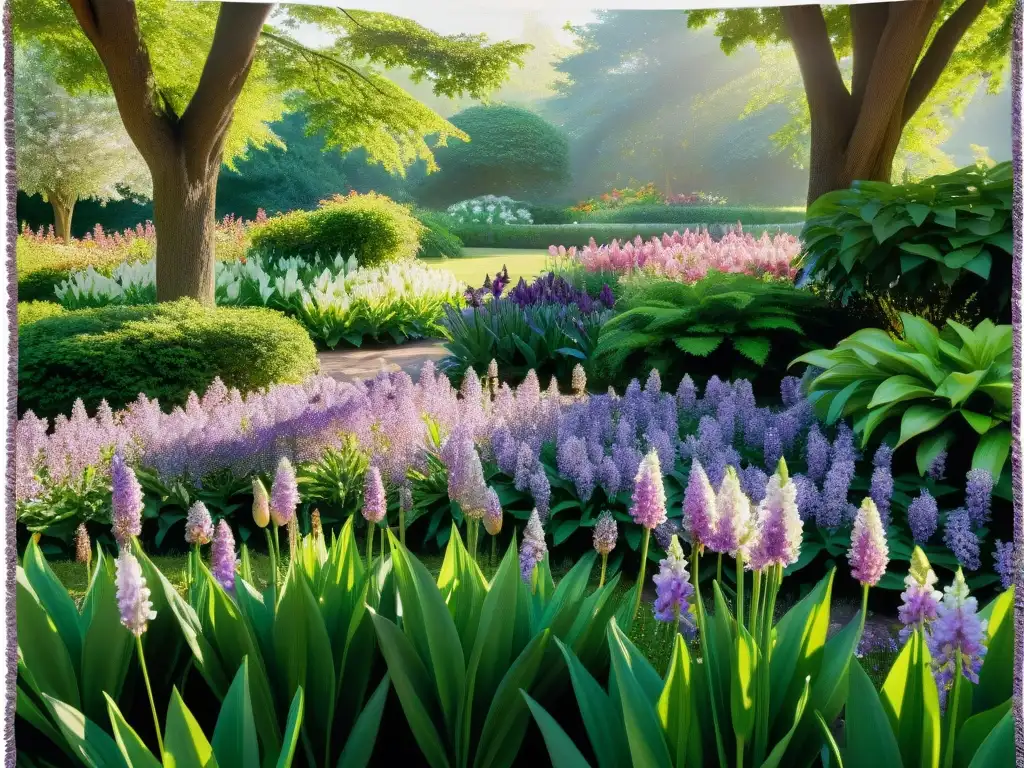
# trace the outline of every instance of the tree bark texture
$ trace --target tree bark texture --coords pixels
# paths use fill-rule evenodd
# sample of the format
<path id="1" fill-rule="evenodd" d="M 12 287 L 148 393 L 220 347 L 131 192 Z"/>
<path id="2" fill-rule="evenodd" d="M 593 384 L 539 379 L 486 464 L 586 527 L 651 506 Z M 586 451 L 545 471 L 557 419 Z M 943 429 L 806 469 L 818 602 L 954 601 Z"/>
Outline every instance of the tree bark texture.
<path id="1" fill-rule="evenodd" d="M 50 203 L 54 213 L 54 227 L 56 235 L 62 239 L 66 244 L 70 244 L 71 238 L 71 227 L 72 219 L 75 203 L 75 199 L 65 200 L 55 193 L 48 193 L 47 198 Z"/>
<path id="2" fill-rule="evenodd" d="M 987 0 L 966 0 L 939 27 L 926 51 L 925 45 L 941 4 L 940 0 L 912 0 L 908 2 L 871 3 L 849 6 L 853 61 L 852 87 L 848 89 L 843 80 L 820 5 L 784 6 L 781 11 L 800 68 L 811 117 L 811 134 L 808 205 L 827 192 L 848 187 L 855 180 L 890 181 L 894 157 L 904 128 L 933 89 L 961 38 L 983 9 Z"/>
<path id="3" fill-rule="evenodd" d="M 153 178 L 154 223 L 157 234 L 156 272 L 158 302 L 190 297 L 208 305 L 214 304 L 214 202 L 224 143 L 238 97 L 251 68 L 261 30 L 273 4 L 222 3 L 213 39 L 195 94 L 179 117 L 158 93 L 149 55 L 140 31 L 134 0 L 68 0 L 82 29 L 95 48 L 107 72 L 125 129 L 145 160 Z"/>

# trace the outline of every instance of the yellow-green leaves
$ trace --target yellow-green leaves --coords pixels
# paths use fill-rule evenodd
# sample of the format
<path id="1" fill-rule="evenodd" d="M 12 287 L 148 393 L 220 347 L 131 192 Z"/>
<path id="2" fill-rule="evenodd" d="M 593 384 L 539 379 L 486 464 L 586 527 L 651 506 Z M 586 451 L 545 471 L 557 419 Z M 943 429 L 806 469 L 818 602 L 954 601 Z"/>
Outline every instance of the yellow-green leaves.
<path id="1" fill-rule="evenodd" d="M 738 626 L 731 663 L 731 708 L 733 729 L 738 740 L 749 743 L 755 725 L 755 703 L 754 688 L 758 675 L 758 668 L 761 662 L 760 652 L 753 639 L 743 626 Z"/>
<path id="2" fill-rule="evenodd" d="M 915 631 L 897 658 L 882 688 L 881 699 L 892 730 L 896 735 L 905 768 L 936 768 L 939 764 L 941 737 L 940 714 L 936 684 L 930 667 L 931 658 L 923 637 L 919 631 Z"/>

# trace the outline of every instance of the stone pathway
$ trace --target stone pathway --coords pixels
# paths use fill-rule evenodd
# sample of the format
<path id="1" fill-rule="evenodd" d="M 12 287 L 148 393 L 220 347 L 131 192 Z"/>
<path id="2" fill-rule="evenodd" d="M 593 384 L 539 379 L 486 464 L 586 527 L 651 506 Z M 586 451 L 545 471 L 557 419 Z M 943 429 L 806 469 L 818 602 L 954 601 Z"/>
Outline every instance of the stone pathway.
<path id="1" fill-rule="evenodd" d="M 429 360 L 436 362 L 445 356 L 446 352 L 440 341 L 434 340 L 420 340 L 407 342 L 396 346 L 354 349 L 349 348 L 324 351 L 318 354 L 322 373 L 339 381 L 352 382 L 374 377 L 383 370 L 392 371 L 403 370 L 415 380 L 425 362 Z"/>

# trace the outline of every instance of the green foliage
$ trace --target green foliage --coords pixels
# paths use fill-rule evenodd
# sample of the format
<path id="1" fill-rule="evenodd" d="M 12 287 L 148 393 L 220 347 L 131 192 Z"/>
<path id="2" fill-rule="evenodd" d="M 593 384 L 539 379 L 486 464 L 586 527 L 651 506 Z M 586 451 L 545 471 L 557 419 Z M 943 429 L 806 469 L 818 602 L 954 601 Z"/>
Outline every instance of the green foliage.
<path id="1" fill-rule="evenodd" d="M 825 305 L 818 298 L 785 282 L 762 280 L 748 275 L 711 273 L 708 277 L 691 285 L 658 278 L 639 280 L 628 288 L 616 306 L 619 313 L 602 326 L 591 364 L 598 377 L 618 387 L 657 368 L 666 387 L 674 388 L 685 374 L 706 378 L 714 374 L 727 378 L 750 378 L 753 382 L 770 380 L 772 388 L 780 378 L 790 351 L 812 347 L 808 338 L 828 333 L 828 321 L 822 314 Z"/>
<path id="2" fill-rule="evenodd" d="M 19 327 L 29 324 L 44 318 L 62 314 L 65 312 L 64 306 L 51 301 L 23 301 L 18 303 L 17 308 L 17 317 Z"/>
<path id="3" fill-rule="evenodd" d="M 439 366 L 454 382 L 459 383 L 470 368 L 483 378 L 491 361 L 497 361 L 502 381 L 512 385 L 520 383 L 531 369 L 545 382 L 554 377 L 568 389 L 573 368 L 580 362 L 586 367 L 601 325 L 607 321 L 612 313 L 606 311 L 584 314 L 572 306 L 546 305 L 522 307 L 509 299 L 494 301 L 463 311 L 453 307 L 446 308 L 443 322 L 448 353 Z"/>
<path id="4" fill-rule="evenodd" d="M 150 244 L 141 238 L 113 248 L 103 248 L 80 241 L 68 245 L 60 241 L 43 238 L 18 236 L 15 247 L 18 285 L 18 297 L 20 301 L 53 301 L 56 297 L 55 288 L 73 272 L 91 266 L 101 273 L 107 274 L 121 262 L 150 259 Z"/>
<path id="5" fill-rule="evenodd" d="M 252 247 L 267 254 L 311 258 L 317 255 L 354 254 L 359 265 L 369 267 L 413 257 L 419 248 L 422 226 L 408 209 L 384 196 L 373 193 L 362 195 L 352 193 L 323 201 L 314 211 L 295 211 L 272 218 L 251 230 Z"/>
<path id="6" fill-rule="evenodd" d="M 789 224 L 800 223 L 804 218 L 804 209 L 796 207 L 731 206 L 641 204 L 588 212 L 573 213 L 574 221 L 610 223 L 653 223 L 676 222 L 692 226 L 696 224 L 734 224 L 741 221 L 744 227 L 752 225 Z"/>
<path id="7" fill-rule="evenodd" d="M 461 239 L 451 231 L 451 222 L 445 215 L 429 211 L 419 210 L 414 213 L 423 227 L 420 237 L 419 249 L 417 256 L 425 258 L 439 257 L 448 258 L 456 258 L 461 256 L 463 244 Z"/>
<path id="8" fill-rule="evenodd" d="M 272 311 L 260 309 L 207 309 L 189 299 L 167 304 L 74 311 L 36 321 L 20 330 L 18 363 L 19 413 L 31 409 L 39 416 L 51 417 L 68 412 L 79 397 L 90 411 L 104 400 L 113 408 L 120 408 L 135 400 L 140 392 L 159 400 L 166 407 L 183 404 L 191 391 L 204 391 L 217 376 L 227 385 L 247 392 L 278 382 L 299 382 L 318 368 L 314 345 L 301 325 Z"/>
<path id="9" fill-rule="evenodd" d="M 578 218 L 574 212 L 567 206 L 532 204 L 525 204 L 531 216 L 532 222 L 535 225 L 570 224 Z"/>
<path id="10" fill-rule="evenodd" d="M 939 325 L 967 307 L 975 322 L 983 316 L 999 321 L 1008 321 L 1013 241 L 1012 230 L 1012 169 L 1009 162 L 990 168 L 970 166 L 948 175 L 933 177 L 915 185 L 893 186 L 878 182 L 854 182 L 852 189 L 830 192 L 811 204 L 802 238 L 805 245 L 799 261 L 812 279 L 820 280 L 844 304 L 854 297 L 885 305 L 890 317 L 898 311 L 912 311 Z"/>
<path id="11" fill-rule="evenodd" d="M 895 448 L 914 442 L 918 471 L 923 475 L 939 451 L 966 452 L 973 447 L 972 468 L 985 468 L 998 480 L 1008 455 L 1011 439 L 1009 424 L 1013 398 L 1012 369 L 1013 328 L 1009 325 L 996 325 L 986 319 L 972 330 L 950 319 L 941 333 L 925 319 L 902 313 L 903 338 L 893 338 L 881 329 L 862 329 L 838 343 L 834 349 L 812 351 L 793 360 L 825 369 L 809 383 L 809 395 L 819 416 L 832 424 L 844 417 L 851 418 L 862 445 L 867 446 L 882 424 L 900 418 Z"/>
<path id="12" fill-rule="evenodd" d="M 469 141 L 451 141 L 446 147 L 437 149 L 434 154 L 441 171 L 425 177 L 412 192 L 422 204 L 440 207 L 465 199 L 485 194 L 506 195 L 518 198 L 550 195 L 560 189 L 569 179 L 569 143 L 561 131 L 533 112 L 517 107 L 497 105 L 472 107 L 451 118 L 452 124 L 469 137 Z"/>
<path id="13" fill-rule="evenodd" d="M 586 221 L 575 217 L 572 224 L 558 224 L 508 225 L 497 227 L 478 225 L 457 225 L 452 228 L 453 233 L 459 236 L 466 247 L 511 248 L 532 249 L 563 245 L 567 248 L 572 246 L 583 247 L 592 239 L 599 243 L 607 243 L 614 239 L 622 241 L 640 237 L 645 240 L 678 230 L 697 228 L 701 225 L 700 221 L 622 224 Z M 798 223 L 787 225 L 743 226 L 745 231 L 757 236 L 766 230 L 770 235 L 780 231 L 798 234 L 802 225 Z M 736 226 L 733 222 L 728 224 L 708 226 L 711 236 L 720 237 Z"/>

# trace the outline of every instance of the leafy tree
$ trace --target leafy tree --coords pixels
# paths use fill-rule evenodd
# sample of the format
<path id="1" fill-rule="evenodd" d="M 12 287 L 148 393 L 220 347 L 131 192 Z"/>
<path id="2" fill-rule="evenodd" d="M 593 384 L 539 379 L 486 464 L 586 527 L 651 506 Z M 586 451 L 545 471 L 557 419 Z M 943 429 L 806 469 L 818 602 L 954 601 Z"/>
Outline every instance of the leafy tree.
<path id="1" fill-rule="evenodd" d="M 504 105 L 472 107 L 452 117 L 451 123 L 468 137 L 469 141 L 454 141 L 435 153 L 440 172 L 424 177 L 413 194 L 424 204 L 444 206 L 465 199 L 485 194 L 507 195 L 522 198 L 544 197 L 564 186 L 569 179 L 569 156 L 568 141 L 562 132 L 537 114 L 525 109 Z"/>
<path id="2" fill-rule="evenodd" d="M 71 95 L 38 65 L 39 50 L 16 53 L 14 88 L 17 107 L 15 114 L 15 141 L 18 187 L 29 195 L 38 193 L 52 206 L 56 233 L 66 241 L 70 241 L 72 217 L 77 200 L 85 198 L 103 202 L 124 199 L 129 191 L 145 195 L 151 194 L 151 178 L 144 162 L 124 130 L 113 97 L 102 95 Z"/>
<path id="3" fill-rule="evenodd" d="M 689 26 L 699 27 L 713 22 L 723 50 L 729 55 L 747 43 L 763 46 L 791 42 L 798 63 L 807 103 L 810 140 L 809 203 L 827 191 L 847 187 L 855 179 L 890 181 L 895 156 L 908 123 L 916 117 L 930 97 L 943 100 L 974 91 L 980 79 L 987 78 L 990 91 L 999 87 L 1008 62 L 1008 48 L 1011 37 L 1013 0 L 922 0 L 839 6 L 800 5 L 777 8 L 690 11 Z M 850 57 L 849 86 L 844 78 L 841 64 Z M 925 110 L 925 120 L 936 119 Z"/>
<path id="4" fill-rule="evenodd" d="M 417 82 L 429 78 L 437 95 L 482 97 L 501 85 L 511 64 L 520 63 L 527 46 L 504 43 L 488 45 L 482 36 L 440 36 L 411 21 L 384 14 L 295 5 L 271 17 L 271 3 L 181 3 L 170 0 L 12 0 L 13 36 L 18 45 L 41 40 L 46 49 L 43 59 L 51 74 L 70 92 L 97 91 L 114 93 L 125 129 L 149 167 L 154 181 L 154 222 L 157 228 L 157 294 L 160 301 L 190 296 L 212 305 L 214 296 L 213 227 L 217 180 L 222 161 L 242 157 L 249 147 L 263 148 L 279 141 L 268 125 L 289 111 L 304 110 L 308 116 L 310 132 L 323 132 L 328 145 L 346 151 L 363 146 L 370 160 L 398 173 L 419 159 L 433 169 L 433 156 L 424 138 L 434 134 L 438 145 L 461 132 L 411 97 L 377 70 L 408 66 Z M 335 37 L 331 44 L 315 50 L 301 44 L 293 35 L 298 23 L 312 24 Z"/>

